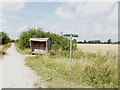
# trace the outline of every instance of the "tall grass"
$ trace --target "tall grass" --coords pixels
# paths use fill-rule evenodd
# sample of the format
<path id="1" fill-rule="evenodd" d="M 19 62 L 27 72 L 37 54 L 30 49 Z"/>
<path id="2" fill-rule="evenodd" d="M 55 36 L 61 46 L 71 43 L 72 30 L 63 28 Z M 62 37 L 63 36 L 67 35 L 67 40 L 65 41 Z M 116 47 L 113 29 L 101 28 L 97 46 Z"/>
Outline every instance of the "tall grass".
<path id="1" fill-rule="evenodd" d="M 31 49 L 29 48 L 24 49 L 20 49 L 17 45 L 17 43 L 15 43 L 16 50 L 21 54 L 26 54 L 30 55 L 31 53 Z"/>
<path id="2" fill-rule="evenodd" d="M 70 68 L 69 63 L 69 53 L 64 51 L 58 50 L 60 51 L 53 51 L 49 54 L 45 55 L 38 55 L 35 57 L 30 57 L 26 58 L 26 65 L 30 67 L 37 72 L 38 75 L 42 76 L 45 81 L 46 86 L 52 88 L 68 88 L 83 87 L 87 87 L 104 88 L 117 88 L 118 86 L 118 60 L 117 56 L 112 56 L 108 54 L 103 56 L 99 53 L 98 54 L 84 53 L 81 51 L 74 51 L 73 56 L 73 61 L 72 68 Z"/>
<path id="3" fill-rule="evenodd" d="M 11 43 L 7 43 L 9 44 L 1 45 L 0 46 L 0 58 L 2 58 L 2 56 L 6 54 L 6 50 L 11 46 Z"/>

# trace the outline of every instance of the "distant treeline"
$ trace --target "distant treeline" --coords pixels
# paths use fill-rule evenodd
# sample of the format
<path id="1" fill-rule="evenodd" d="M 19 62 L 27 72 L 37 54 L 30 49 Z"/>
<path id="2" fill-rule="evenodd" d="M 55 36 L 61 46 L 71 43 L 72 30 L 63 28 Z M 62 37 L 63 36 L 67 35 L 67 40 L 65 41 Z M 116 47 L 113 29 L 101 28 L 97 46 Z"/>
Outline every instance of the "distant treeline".
<path id="1" fill-rule="evenodd" d="M 87 41 L 88 40 L 81 41 L 76 42 L 78 43 L 84 43 L 97 44 L 107 44 L 116 43 L 120 43 L 120 41 L 116 42 L 112 42 L 111 39 L 106 40 L 108 41 L 103 42 L 99 40 L 93 40 Z"/>

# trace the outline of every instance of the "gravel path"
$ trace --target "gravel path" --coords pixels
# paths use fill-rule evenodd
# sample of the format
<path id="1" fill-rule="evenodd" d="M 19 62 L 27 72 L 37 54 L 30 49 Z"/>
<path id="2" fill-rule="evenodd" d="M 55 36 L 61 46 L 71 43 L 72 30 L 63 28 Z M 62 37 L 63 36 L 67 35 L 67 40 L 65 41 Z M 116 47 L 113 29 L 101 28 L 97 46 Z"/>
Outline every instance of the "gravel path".
<path id="1" fill-rule="evenodd" d="M 36 75 L 36 73 L 29 68 L 24 65 L 24 60 L 25 56 L 20 54 L 16 51 L 15 47 L 12 43 L 12 45 L 7 51 L 7 55 L 3 57 L 5 58 L 2 59 L 2 88 L 36 88 L 40 87 L 41 88 L 45 88 L 44 84 L 43 86 L 43 81 L 40 77 Z M 0 65 L 1 67 L 1 63 L 0 61 Z"/>
<path id="2" fill-rule="evenodd" d="M 2 89 L 2 63 L 0 59 L 0 90 Z"/>

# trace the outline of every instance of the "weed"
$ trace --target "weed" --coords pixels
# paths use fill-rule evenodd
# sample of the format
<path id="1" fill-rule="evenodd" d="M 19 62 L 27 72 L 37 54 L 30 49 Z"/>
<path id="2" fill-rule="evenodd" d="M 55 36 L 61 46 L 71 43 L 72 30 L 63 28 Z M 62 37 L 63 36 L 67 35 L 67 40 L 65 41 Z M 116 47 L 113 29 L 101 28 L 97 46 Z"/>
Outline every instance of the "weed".
<path id="1" fill-rule="evenodd" d="M 70 69 L 69 62 L 69 58 L 65 57 L 65 55 L 59 54 L 63 52 L 61 51 L 59 51 L 57 56 L 56 52 L 54 55 L 49 54 L 40 56 L 38 55 L 35 57 L 28 57 L 26 60 L 26 64 L 30 67 L 37 72 L 37 74 L 43 77 L 48 88 L 49 87 L 55 88 L 59 87 L 64 88 L 62 87 L 67 87 L 71 88 L 76 87 L 87 87 L 104 88 L 117 88 L 118 86 L 118 75 L 117 71 L 118 69 L 117 62 L 118 62 L 117 58 L 109 58 L 109 56 L 101 56 L 94 54 L 79 52 L 73 52 L 76 53 L 72 55 L 80 55 L 78 56 L 80 57 L 76 56 L 76 57 L 74 56 L 73 62 L 72 69 Z M 62 85 L 61 83 L 62 81 Z"/>

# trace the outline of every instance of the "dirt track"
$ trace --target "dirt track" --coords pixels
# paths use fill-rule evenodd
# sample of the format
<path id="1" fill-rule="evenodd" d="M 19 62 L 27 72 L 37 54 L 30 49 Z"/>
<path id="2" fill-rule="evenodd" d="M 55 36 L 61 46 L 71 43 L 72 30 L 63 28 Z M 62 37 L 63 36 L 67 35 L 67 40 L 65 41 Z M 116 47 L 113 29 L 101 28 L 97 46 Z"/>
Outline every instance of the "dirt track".
<path id="1" fill-rule="evenodd" d="M 24 64 L 24 60 L 25 56 L 20 54 L 16 51 L 15 47 L 12 43 L 12 45 L 7 51 L 7 56 L 6 54 L 2 60 L 1 59 L 0 66 L 2 65 L 2 88 L 32 88 L 39 87 L 44 88 L 45 86 L 44 87 L 43 82 L 40 77 L 37 76 L 35 72 L 31 70 L 27 67 Z M 38 85 L 36 86 L 35 87 L 35 82 Z M 0 71 L 1 73 L 1 69 L 0 67 Z M 0 80 L 1 82 L 1 78 L 0 76 Z"/>

